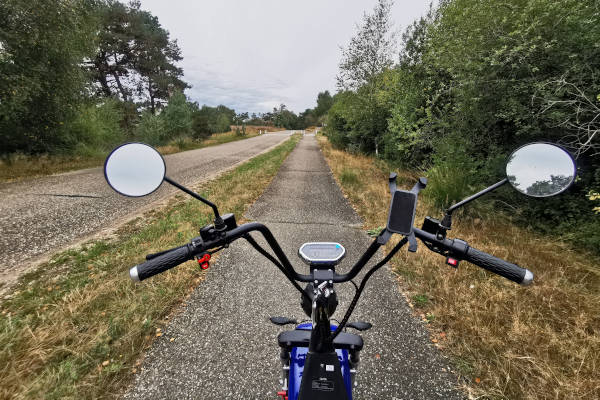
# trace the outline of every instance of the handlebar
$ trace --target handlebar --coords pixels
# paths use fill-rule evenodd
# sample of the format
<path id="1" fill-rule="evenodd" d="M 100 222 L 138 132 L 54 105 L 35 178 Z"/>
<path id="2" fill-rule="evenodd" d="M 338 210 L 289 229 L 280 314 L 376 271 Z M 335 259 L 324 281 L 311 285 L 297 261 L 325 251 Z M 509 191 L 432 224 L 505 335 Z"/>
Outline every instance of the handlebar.
<path id="1" fill-rule="evenodd" d="M 130 278 L 134 281 L 141 281 L 163 272 L 193 258 L 194 254 L 189 244 L 161 252 L 159 255 L 155 255 L 148 260 L 131 268 L 130 271 Z"/>
<path id="2" fill-rule="evenodd" d="M 140 281 L 167 270 L 180 264 L 207 250 L 228 244 L 254 231 L 260 232 L 274 252 L 282 267 L 282 271 L 291 282 L 312 282 L 314 278 L 311 274 L 301 274 L 297 273 L 269 229 L 261 223 L 252 222 L 244 224 L 226 232 L 218 239 L 200 244 L 194 241 L 186 245 L 151 255 L 149 260 L 130 269 L 130 276 L 133 281 Z M 344 274 L 334 273 L 332 280 L 337 283 L 351 281 L 382 245 L 375 240 L 348 273 Z"/>
<path id="3" fill-rule="evenodd" d="M 254 231 L 260 232 L 275 254 L 280 263 L 281 270 L 292 283 L 299 282 L 312 282 L 314 278 L 312 274 L 298 274 L 268 228 L 261 223 L 251 222 L 237 227 L 229 231 L 223 233 L 221 237 L 211 242 L 205 243 L 192 242 L 186 245 L 152 255 L 150 259 L 143 263 L 135 266 L 130 271 L 130 278 L 135 281 L 140 281 L 167 270 L 180 264 L 207 250 L 228 244 Z M 416 237 L 422 241 L 432 250 L 441 254 L 450 255 L 459 259 L 465 260 L 506 278 L 520 284 L 527 285 L 533 281 L 533 274 L 528 270 L 469 246 L 466 242 L 458 239 L 439 238 L 434 234 L 417 228 L 413 228 Z M 332 281 L 337 283 L 349 281 L 355 277 L 382 245 L 375 240 L 348 273 L 344 274 L 333 273 Z"/>
<path id="4" fill-rule="evenodd" d="M 528 285 L 532 283 L 534 277 L 532 272 L 515 264 L 506 261 L 469 246 L 466 242 L 458 239 L 438 238 L 436 235 L 414 227 L 415 236 L 424 242 L 431 250 L 445 255 L 449 255 L 472 263 L 489 271 L 504 277 L 510 280 L 523 285 Z"/>
<path id="5" fill-rule="evenodd" d="M 506 261 L 474 248 L 470 247 L 468 248 L 465 260 L 481 267 L 489 271 L 497 274 L 517 283 L 524 285 L 528 285 L 532 283 L 534 277 L 532 272 L 515 264 Z"/>

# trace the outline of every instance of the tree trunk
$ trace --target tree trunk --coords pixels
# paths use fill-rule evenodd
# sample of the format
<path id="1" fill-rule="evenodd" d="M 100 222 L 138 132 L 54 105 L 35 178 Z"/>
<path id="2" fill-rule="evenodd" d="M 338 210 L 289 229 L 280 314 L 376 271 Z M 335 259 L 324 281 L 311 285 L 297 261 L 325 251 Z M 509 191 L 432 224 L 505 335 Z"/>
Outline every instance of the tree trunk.
<path id="1" fill-rule="evenodd" d="M 148 90 L 150 99 L 151 107 L 151 111 L 154 116 L 155 114 L 155 103 L 154 94 L 152 90 L 152 82 L 150 78 L 149 77 L 148 84 Z"/>
<path id="2" fill-rule="evenodd" d="M 117 86 L 120 92 L 124 102 L 127 102 L 128 100 L 126 92 L 123 86 L 120 81 L 118 74 L 114 71 L 113 70 L 112 74 L 117 84 Z"/>
<path id="3" fill-rule="evenodd" d="M 105 75 L 99 72 L 97 76 L 102 88 L 102 92 L 104 93 L 106 97 L 111 97 L 112 93 L 109 86 Z"/>
<path id="4" fill-rule="evenodd" d="M 107 75 L 109 68 L 104 53 L 101 53 L 95 60 L 93 64 L 95 69 L 95 74 L 101 86 L 103 94 L 107 97 L 111 97 L 112 93 L 109 85 L 108 84 Z"/>
<path id="5" fill-rule="evenodd" d="M 118 59 L 116 55 L 113 55 L 115 61 L 115 65 L 111 72 L 113 77 L 114 77 L 115 81 L 123 99 L 123 101 L 127 102 L 128 100 L 126 92 L 123 86 L 120 81 L 119 75 L 117 73 L 117 69 L 119 68 L 119 64 Z"/>

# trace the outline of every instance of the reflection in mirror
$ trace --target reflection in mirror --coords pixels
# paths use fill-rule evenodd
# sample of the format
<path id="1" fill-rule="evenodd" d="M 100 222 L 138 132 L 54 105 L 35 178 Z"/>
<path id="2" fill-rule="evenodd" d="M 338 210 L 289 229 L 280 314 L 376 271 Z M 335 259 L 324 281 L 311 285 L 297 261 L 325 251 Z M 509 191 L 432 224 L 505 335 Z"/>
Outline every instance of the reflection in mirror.
<path id="1" fill-rule="evenodd" d="M 533 197 L 549 197 L 560 193 L 568 188 L 574 180 L 576 172 L 576 166 L 570 155 L 562 147 L 547 143 L 533 143 L 524 146 L 513 152 L 509 158 L 506 168 L 507 177 L 511 185 L 520 192 Z"/>
<path id="2" fill-rule="evenodd" d="M 108 157 L 106 161 L 104 170 L 106 179 L 108 183 L 113 189 L 121 194 L 128 196 L 137 197 L 148 195 L 157 189 L 161 184 L 164 178 L 166 170 L 165 164 L 161 155 L 153 147 L 140 143 L 129 143 L 116 148 Z"/>

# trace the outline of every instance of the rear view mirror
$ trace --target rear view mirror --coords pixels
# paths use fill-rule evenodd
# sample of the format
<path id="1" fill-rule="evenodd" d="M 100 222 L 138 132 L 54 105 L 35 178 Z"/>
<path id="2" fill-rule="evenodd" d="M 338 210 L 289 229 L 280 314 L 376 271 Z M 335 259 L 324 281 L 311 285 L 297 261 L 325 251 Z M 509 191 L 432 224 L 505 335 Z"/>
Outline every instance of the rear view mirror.
<path id="1" fill-rule="evenodd" d="M 521 193 L 534 197 L 548 197 L 556 195 L 564 191 L 574 182 L 576 174 L 576 166 L 574 160 L 568 152 L 559 146 L 548 143 L 532 143 L 523 146 L 513 152 L 509 158 L 506 168 L 507 179 L 512 186 Z"/>
<path id="2" fill-rule="evenodd" d="M 140 143 L 129 143 L 120 146 L 113 150 L 106 160 L 104 167 L 104 172 L 106 180 L 112 189 L 123 195 L 133 197 L 138 197 L 145 196 L 155 191 L 161 184 L 165 177 L 166 168 L 165 163 L 161 155 L 152 147 L 148 145 Z"/>

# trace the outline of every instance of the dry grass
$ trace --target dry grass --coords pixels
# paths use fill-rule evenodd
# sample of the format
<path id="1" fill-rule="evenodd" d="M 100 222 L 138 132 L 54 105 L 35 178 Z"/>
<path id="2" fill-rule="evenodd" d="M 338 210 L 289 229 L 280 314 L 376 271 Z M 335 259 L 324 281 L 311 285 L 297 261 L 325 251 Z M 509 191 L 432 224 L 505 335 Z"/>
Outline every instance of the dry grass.
<path id="1" fill-rule="evenodd" d="M 535 283 L 529 287 L 521 287 L 464 261 L 458 270 L 446 266 L 442 257 L 429 251 L 421 244 L 417 254 L 402 252 L 391 261 L 406 295 L 417 307 L 415 313 L 429 323 L 433 341 L 454 360 L 457 372 L 465 378 L 465 388 L 473 398 L 512 399 L 600 399 L 600 259 L 566 245 L 509 224 L 501 215 L 484 219 L 456 219 L 450 236 L 462 238 L 477 248 L 527 267 L 536 274 Z M 365 222 L 367 229 L 386 224 L 389 202 L 387 183 L 388 169 L 370 158 L 333 150 L 325 138 L 320 137 L 320 144 L 334 174 L 349 199 Z M 399 187 L 411 188 L 416 174 L 400 172 Z M 416 221 L 421 221 L 426 213 L 435 212 L 421 199 Z"/>
<path id="2" fill-rule="evenodd" d="M 62 173 L 81 169 L 101 166 L 109 152 L 99 152 L 95 155 L 79 156 L 51 155 L 45 154 L 32 156 L 21 154 L 13 154 L 0 160 L 0 183 L 18 181 L 23 179 Z M 230 132 L 214 134 L 203 140 L 196 140 L 189 138 L 176 140 L 167 145 L 158 147 L 159 151 L 164 155 L 183 151 L 212 146 L 249 138 L 258 135 L 258 130 L 278 131 L 282 128 L 253 126 L 247 127 L 245 136 L 237 135 L 234 129 Z"/>
<path id="3" fill-rule="evenodd" d="M 136 286 L 130 281 L 127 272 L 129 267 L 143 261 L 145 254 L 180 245 L 196 235 L 198 228 L 211 220 L 211 210 L 198 201 L 179 196 L 163 209 L 154 211 L 124 226 L 114 238 L 87 243 L 83 248 L 59 254 L 35 272 L 23 277 L 12 297 L 0 306 L 0 399 L 104 399 L 115 398 L 136 371 L 141 354 L 160 333 L 160 327 L 173 309 L 204 278 L 204 274 L 192 261 Z M 280 165 L 299 140 L 294 137 L 273 150 L 257 157 L 198 189 L 218 205 L 222 212 L 233 212 L 239 216 L 255 201 L 275 175 Z"/>
<path id="4" fill-rule="evenodd" d="M 9 158 L 0 159 L 0 182 L 12 182 L 27 178 L 56 174 L 75 170 L 100 166 L 104 161 L 106 155 L 100 155 L 92 157 L 88 156 L 67 156 L 51 155 L 45 154 L 33 156 L 21 154 L 11 154 Z"/>

